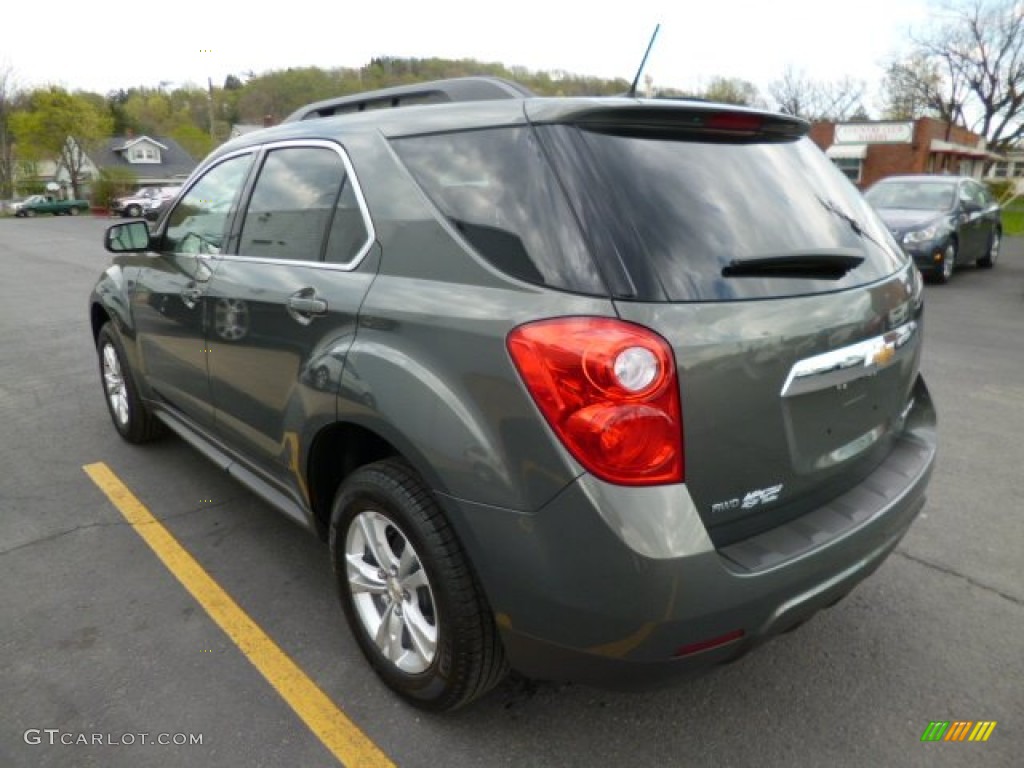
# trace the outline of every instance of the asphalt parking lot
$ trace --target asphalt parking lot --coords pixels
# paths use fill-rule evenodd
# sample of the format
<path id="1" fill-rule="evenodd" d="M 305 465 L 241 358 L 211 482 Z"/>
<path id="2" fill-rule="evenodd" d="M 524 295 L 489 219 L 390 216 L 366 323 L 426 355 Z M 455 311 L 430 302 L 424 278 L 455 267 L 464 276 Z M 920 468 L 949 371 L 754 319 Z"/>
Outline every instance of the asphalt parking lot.
<path id="1" fill-rule="evenodd" d="M 170 571 L 83 468 L 102 462 L 297 668 L 291 677 L 309 680 L 327 699 L 311 707 L 330 720 L 335 707 L 347 717 L 339 736 L 348 764 L 466 768 L 486 766 L 1018 766 L 1024 753 L 1024 307 L 1024 239 L 1008 240 L 995 270 L 964 269 L 946 286 L 927 285 L 925 373 L 940 415 L 941 453 L 924 512 L 892 557 L 845 601 L 738 662 L 697 680 L 645 694 L 615 694 L 583 687 L 510 681 L 473 706 L 445 717 L 426 714 L 400 703 L 378 683 L 350 637 L 337 603 L 325 546 L 235 483 L 181 441 L 171 438 L 142 448 L 126 445 L 114 433 L 103 404 L 87 318 L 87 292 L 107 261 L 101 240 L 105 219 L 0 219 L 0 418 L 0 766 L 338 766 L 337 755 L 253 663 Z M 989 741 L 921 743 L 929 721 L 995 721 Z"/>

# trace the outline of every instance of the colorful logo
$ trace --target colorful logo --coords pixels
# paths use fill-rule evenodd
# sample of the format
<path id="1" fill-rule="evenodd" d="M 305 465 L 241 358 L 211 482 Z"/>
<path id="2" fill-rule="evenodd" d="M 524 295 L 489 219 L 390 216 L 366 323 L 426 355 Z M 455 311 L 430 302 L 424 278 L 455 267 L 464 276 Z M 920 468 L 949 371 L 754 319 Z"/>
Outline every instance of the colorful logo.
<path id="1" fill-rule="evenodd" d="M 970 741 L 983 742 L 988 740 L 997 724 L 996 721 L 930 721 L 921 737 L 921 742 L 954 741 Z"/>

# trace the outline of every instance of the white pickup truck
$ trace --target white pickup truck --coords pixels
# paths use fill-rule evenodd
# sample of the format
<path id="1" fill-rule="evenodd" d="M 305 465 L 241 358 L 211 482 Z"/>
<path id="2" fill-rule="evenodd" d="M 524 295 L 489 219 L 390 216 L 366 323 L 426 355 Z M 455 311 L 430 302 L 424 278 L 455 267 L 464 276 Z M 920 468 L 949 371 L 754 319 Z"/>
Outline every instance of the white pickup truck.
<path id="1" fill-rule="evenodd" d="M 130 218 L 139 218 L 145 216 L 147 212 L 159 209 L 162 205 L 176 196 L 181 189 L 178 187 L 145 187 L 130 195 L 115 199 L 112 204 L 111 209 L 112 214 Z"/>

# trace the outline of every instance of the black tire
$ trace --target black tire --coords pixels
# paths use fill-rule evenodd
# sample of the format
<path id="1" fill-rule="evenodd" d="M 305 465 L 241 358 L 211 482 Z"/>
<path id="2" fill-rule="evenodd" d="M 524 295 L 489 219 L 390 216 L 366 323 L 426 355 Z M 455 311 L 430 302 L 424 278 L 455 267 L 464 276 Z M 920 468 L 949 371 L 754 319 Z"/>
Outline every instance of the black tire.
<path id="1" fill-rule="evenodd" d="M 976 261 L 976 265 L 980 268 L 988 269 L 993 267 L 997 261 L 1001 247 L 1001 243 L 1002 239 L 1000 230 L 996 229 L 991 234 L 986 255 L 980 258 Z"/>
<path id="2" fill-rule="evenodd" d="M 446 711 L 462 706 L 490 690 L 506 676 L 508 669 L 491 610 L 454 533 L 429 490 L 415 472 L 401 459 L 387 459 L 356 469 L 341 486 L 334 500 L 330 532 L 330 550 L 343 609 L 360 648 L 381 679 L 394 691 L 415 706 L 435 711 Z M 352 577 L 369 587 L 354 593 Z M 377 641 L 368 624 L 378 622 Z M 390 633 L 379 632 L 387 621 Z"/>
<path id="3" fill-rule="evenodd" d="M 942 260 L 934 274 L 935 283 L 944 284 L 948 283 L 952 276 L 955 268 L 957 249 L 957 245 L 955 241 L 951 240 L 947 245 L 944 251 Z"/>
<path id="4" fill-rule="evenodd" d="M 141 207 L 137 204 L 131 204 L 125 211 L 126 216 L 132 218 L 139 218 L 142 213 Z"/>
<path id="5" fill-rule="evenodd" d="M 111 323 L 106 323 L 101 329 L 97 337 L 97 352 L 104 398 L 114 426 L 123 439 L 131 443 L 145 443 L 162 435 L 164 431 L 163 425 L 154 417 L 140 397 L 133 373 L 128 365 L 119 335 Z"/>
<path id="6" fill-rule="evenodd" d="M 27 217 L 32 218 L 36 216 L 36 211 L 31 209 L 30 209 L 26 211 L 24 215 Z"/>
<path id="7" fill-rule="evenodd" d="M 73 207 L 69 209 L 69 214 L 72 216 L 78 216 L 80 212 L 79 208 L 75 207 Z"/>

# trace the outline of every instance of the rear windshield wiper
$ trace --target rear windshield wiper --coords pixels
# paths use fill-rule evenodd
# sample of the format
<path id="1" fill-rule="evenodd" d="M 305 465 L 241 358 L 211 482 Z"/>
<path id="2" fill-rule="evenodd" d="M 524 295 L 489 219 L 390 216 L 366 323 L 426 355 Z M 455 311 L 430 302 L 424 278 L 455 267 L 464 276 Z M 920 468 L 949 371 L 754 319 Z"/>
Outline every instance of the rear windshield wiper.
<path id="1" fill-rule="evenodd" d="M 846 252 L 814 251 L 815 252 L 794 253 L 733 260 L 721 270 L 722 277 L 784 277 L 838 280 L 864 262 L 864 257 Z"/>
<path id="2" fill-rule="evenodd" d="M 829 199 L 818 197 L 818 199 L 824 208 L 848 224 L 854 233 L 861 237 L 870 241 L 876 245 L 883 247 L 880 243 L 866 231 L 864 227 L 859 221 L 837 205 L 835 202 Z"/>

